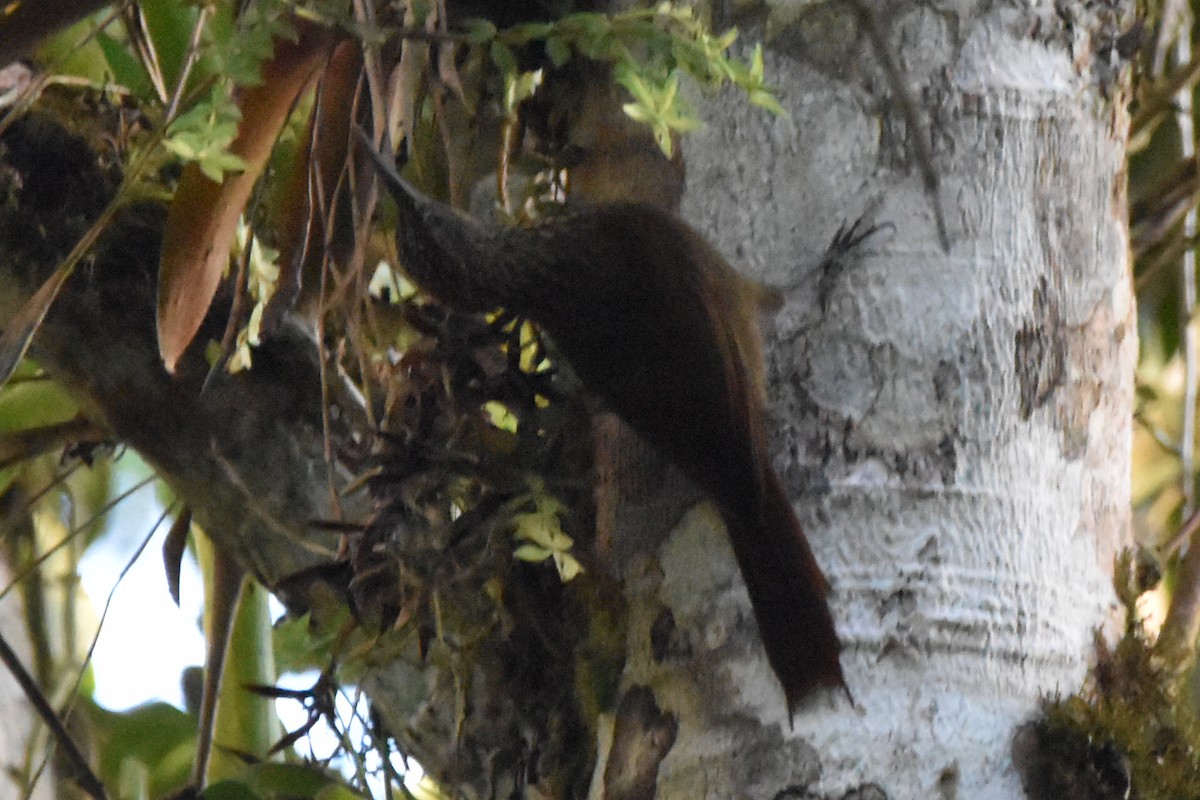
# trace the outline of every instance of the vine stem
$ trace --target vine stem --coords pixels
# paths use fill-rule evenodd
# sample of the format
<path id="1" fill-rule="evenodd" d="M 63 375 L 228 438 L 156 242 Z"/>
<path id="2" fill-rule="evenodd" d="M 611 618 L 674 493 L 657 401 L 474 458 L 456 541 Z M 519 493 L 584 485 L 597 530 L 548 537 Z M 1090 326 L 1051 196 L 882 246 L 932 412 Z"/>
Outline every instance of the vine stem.
<path id="1" fill-rule="evenodd" d="M 84 791 L 95 800 L 109 800 L 105 788 L 88 763 L 86 758 L 59 717 L 4 637 L 0 633 L 0 659 L 20 686 L 25 695 L 48 728 L 63 751 L 78 771 L 75 780 Z"/>

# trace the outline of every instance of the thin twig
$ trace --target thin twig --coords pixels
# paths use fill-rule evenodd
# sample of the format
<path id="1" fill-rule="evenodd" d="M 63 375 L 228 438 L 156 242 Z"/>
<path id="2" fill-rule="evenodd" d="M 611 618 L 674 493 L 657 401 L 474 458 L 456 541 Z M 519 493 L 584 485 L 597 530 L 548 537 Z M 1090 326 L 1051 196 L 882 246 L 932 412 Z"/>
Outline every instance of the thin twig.
<path id="1" fill-rule="evenodd" d="M 122 17 L 127 37 L 151 83 L 159 102 L 164 104 L 168 99 L 166 84 L 157 50 L 140 5 L 130 4 L 123 10 Z"/>
<path id="2" fill-rule="evenodd" d="M 17 585 L 36 570 L 47 560 L 77 536 L 110 511 L 119 503 L 137 491 L 154 481 L 158 475 L 151 475 L 107 503 L 87 520 L 69 531 L 63 539 L 50 548 L 27 566 L 0 591 L 0 601 Z"/>
<path id="3" fill-rule="evenodd" d="M 1169 78 L 1167 85 L 1142 102 L 1139 107 L 1130 124 L 1130 138 L 1139 134 L 1146 126 L 1160 115 L 1175 106 L 1179 96 L 1184 93 L 1189 93 L 1200 77 L 1200 55 L 1194 54 L 1184 66 L 1175 70 Z"/>
<path id="4" fill-rule="evenodd" d="M 224 331 L 218 347 L 219 355 L 213 362 L 201 388 L 201 396 L 207 392 L 219 374 L 225 370 L 232 354 L 236 343 L 237 335 L 242 323 L 248 292 L 248 276 L 254 247 L 256 242 L 254 228 L 248 225 L 245 244 L 238 263 L 233 285 L 233 295 Z M 254 209 L 247 214 L 248 219 L 254 219 Z M 257 197 L 253 205 L 257 207 Z"/>
<path id="5" fill-rule="evenodd" d="M 1185 370 L 1185 388 L 1181 440 L 1184 506 L 1184 516 L 1189 516 L 1195 507 L 1195 428 L 1197 393 L 1200 370 L 1198 363 L 1198 343 L 1195 317 L 1197 298 L 1196 273 L 1196 254 L 1192 247 L 1184 251 L 1181 266 L 1182 276 L 1185 329 L 1184 348 Z M 1196 151 L 1195 128 L 1193 121 L 1193 103 L 1190 89 L 1183 89 L 1178 96 L 1177 124 L 1179 125 L 1182 161 L 1194 161 Z M 1177 44 L 1177 58 L 1182 64 L 1192 61 L 1191 42 L 1191 26 L 1187 25 L 1180 29 Z M 1193 203 L 1184 217 L 1183 234 L 1186 239 L 1195 238 L 1197 231 L 1197 212 Z"/>
<path id="6" fill-rule="evenodd" d="M 1161 251 L 1153 255 L 1152 259 L 1140 268 L 1134 284 L 1135 291 L 1139 293 L 1144 289 L 1156 282 L 1156 277 L 1164 270 L 1177 264 L 1185 250 L 1200 247 L 1200 237 L 1194 237 L 1186 239 L 1178 235 L 1169 238 Z"/>
<path id="7" fill-rule="evenodd" d="M 1195 250 L 1189 247 L 1183 254 L 1182 267 L 1185 330 L 1184 334 L 1185 389 L 1181 439 L 1180 443 L 1182 482 L 1184 501 L 1183 515 L 1191 529 L 1186 550 L 1180 560 L 1176 584 L 1160 633 L 1159 646 L 1175 663 L 1186 664 L 1193 660 L 1197 633 L 1200 626 L 1200 528 L 1193 525 L 1195 505 L 1195 422 L 1198 382 L 1200 378 L 1200 346 L 1195 319 L 1197 294 Z M 1177 121 L 1180 130 L 1181 156 L 1186 159 L 1194 159 L 1196 151 L 1195 130 L 1192 119 L 1193 105 L 1190 91 L 1184 89 L 1177 98 L 1179 109 Z M 1177 59 L 1183 64 L 1191 61 L 1191 24 L 1181 24 L 1177 37 Z M 1195 238 L 1197 225 L 1195 208 L 1189 210 L 1184 222 L 1184 237 L 1189 239 Z"/>
<path id="8" fill-rule="evenodd" d="M 389 29 L 401 38 L 422 41 L 436 42 L 467 43 L 471 42 L 471 35 L 466 32 L 451 31 L 447 29 L 437 30 L 428 30 L 423 28 L 403 26 Z"/>
<path id="9" fill-rule="evenodd" d="M 1161 550 L 1164 554 L 1170 554 L 1179 548 L 1186 542 L 1190 541 L 1195 534 L 1200 530 L 1200 511 L 1193 511 L 1184 521 L 1181 525 L 1179 530 L 1176 534 Z"/>
<path id="10" fill-rule="evenodd" d="M 6 468 L 64 446 L 70 443 L 89 442 L 99 442 L 106 433 L 81 414 L 65 422 L 28 429 L 0 436 L 0 469 Z"/>
<path id="11" fill-rule="evenodd" d="M 86 672 L 86 667 L 91 661 L 117 589 L 139 558 L 159 528 L 175 507 L 176 503 L 171 503 L 162 513 L 120 572 L 108 594 L 95 631 L 69 693 L 62 717 L 64 721 L 68 720 L 73 709 L 74 699 L 78 696 L 79 688 Z M 49 762 L 51 753 L 49 750 L 32 778 L 35 784 Z M 151 480 L 159 478 L 156 474 L 150 476 Z"/>
<path id="12" fill-rule="evenodd" d="M 112 7 L 107 14 L 69 49 L 52 64 L 48 65 L 45 70 L 35 75 L 12 106 L 0 120 L 0 136 L 18 119 L 23 118 L 36 101 L 47 84 L 57 73 L 61 72 L 66 61 L 77 53 L 101 32 L 120 17 L 125 6 L 134 0 L 123 0 Z"/>
<path id="13" fill-rule="evenodd" d="M 77 462 L 62 472 L 50 479 L 48 483 L 26 500 L 20 511 L 22 515 L 27 512 L 35 505 L 47 494 L 65 482 L 80 466 L 82 462 Z M 1 600 L 4 594 L 0 594 Z"/>
<path id="14" fill-rule="evenodd" d="M 945 252 L 950 252 L 950 242 L 940 194 L 940 181 L 934 166 L 928 125 L 910 89 L 890 47 L 884 37 L 875 14 L 862 0 L 844 0 L 854 12 L 860 28 L 871 42 L 876 58 L 883 69 L 897 98 L 909 132 L 907 139 L 915 149 L 916 163 L 922 177 L 925 194 L 932 206 L 940 244 Z"/>
<path id="15" fill-rule="evenodd" d="M 166 109 L 165 119 L 173 120 L 181 102 L 190 72 L 199 57 L 200 45 L 200 40 L 208 14 L 211 10 L 211 6 L 205 5 L 200 8 L 198 15 L 189 40 L 188 49 L 177 80 L 175 88 Z"/>
<path id="16" fill-rule="evenodd" d="M 96 800 L 107 800 L 108 796 L 102 783 L 92 770 L 84 755 L 61 720 L 1 633 L 0 634 L 0 659 L 20 686 L 26 697 L 49 729 L 56 741 L 78 772 L 75 779 L 81 789 Z"/>

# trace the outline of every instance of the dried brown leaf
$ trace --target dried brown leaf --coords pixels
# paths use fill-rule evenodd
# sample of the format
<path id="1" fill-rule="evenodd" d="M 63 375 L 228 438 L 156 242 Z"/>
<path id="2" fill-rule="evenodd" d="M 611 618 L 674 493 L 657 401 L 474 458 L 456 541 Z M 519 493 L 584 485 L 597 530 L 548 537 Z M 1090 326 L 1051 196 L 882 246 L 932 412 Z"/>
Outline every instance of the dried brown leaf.
<path id="1" fill-rule="evenodd" d="M 14 316 L 0 336 L 0 385 L 4 384 L 13 373 L 28 349 L 29 344 L 62 286 L 72 273 L 76 260 L 67 260 L 52 274 Z"/>
<path id="2" fill-rule="evenodd" d="M 300 35 L 296 41 L 279 40 L 272 59 L 263 66 L 262 84 L 242 90 L 236 101 L 243 116 L 231 152 L 244 160 L 247 169 L 217 184 L 202 173 L 198 164 L 189 164 L 185 169 L 168 215 L 163 244 L 158 299 L 158 335 L 160 352 L 167 370 L 171 372 L 199 329 L 226 268 L 239 217 L 295 102 L 320 74 L 336 35 L 312 23 L 297 23 Z"/>
<path id="3" fill-rule="evenodd" d="M 335 47 L 321 78 L 306 137 L 307 146 L 300 149 L 288 179 L 283 205 L 292 210 L 284 220 L 281 240 L 280 277 L 277 289 L 264 316 L 264 326 L 269 330 L 285 308 L 293 306 L 300 295 L 303 280 L 313 276 L 324 261 L 326 233 L 331 229 L 328 223 L 339 207 L 337 186 L 347 158 L 349 132 L 354 112 L 357 86 L 362 72 L 362 51 L 357 42 L 343 41 Z M 333 259 L 338 262 L 346 260 L 344 243 L 340 248 L 335 235 Z"/>
<path id="4" fill-rule="evenodd" d="M 187 539 L 191 526 L 192 514 L 190 508 L 185 507 L 175 519 L 164 541 L 162 552 L 167 583 L 170 595 L 178 607 L 180 603 L 180 587 L 182 559 L 186 550 Z"/>

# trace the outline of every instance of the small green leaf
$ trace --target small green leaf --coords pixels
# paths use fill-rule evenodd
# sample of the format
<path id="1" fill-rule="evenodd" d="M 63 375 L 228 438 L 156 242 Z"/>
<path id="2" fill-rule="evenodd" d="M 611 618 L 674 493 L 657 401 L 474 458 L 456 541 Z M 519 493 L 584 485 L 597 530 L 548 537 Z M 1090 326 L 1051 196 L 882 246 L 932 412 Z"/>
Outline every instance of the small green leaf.
<path id="1" fill-rule="evenodd" d="M 362 800 L 362 795 L 341 784 L 328 784 L 317 791 L 313 796 L 313 800 Z"/>
<path id="2" fill-rule="evenodd" d="M 547 37 L 553 28 L 552 24 L 548 23 L 531 22 L 518 25 L 506 31 L 503 38 L 512 45 L 520 45 L 536 39 L 543 39 Z"/>
<path id="3" fill-rule="evenodd" d="M 659 126 L 655 126 L 656 141 L 664 154 L 667 158 L 673 158 L 673 149 L 674 143 L 670 131 Z"/>
<path id="4" fill-rule="evenodd" d="M 767 110 L 773 114 L 780 116 L 786 116 L 787 112 L 780 104 L 773 94 L 766 90 L 756 90 L 751 92 L 748 97 L 751 103 Z"/>
<path id="5" fill-rule="evenodd" d="M 578 31 L 581 39 L 598 39 L 608 33 L 613 25 L 609 17 L 603 14 L 592 12 L 581 12 L 564 16 L 558 23 L 560 28 Z"/>
<path id="6" fill-rule="evenodd" d="M 493 62 L 500 70 L 502 74 L 510 75 L 515 74 L 518 70 L 517 61 L 512 49 L 498 39 L 492 41 L 490 48 L 490 55 Z"/>
<path id="7" fill-rule="evenodd" d="M 196 159 L 203 174 L 215 183 L 221 183 L 227 173 L 243 172 L 246 168 L 246 161 L 231 153 L 219 152 L 201 152 Z"/>
<path id="8" fill-rule="evenodd" d="M 546 39 L 545 46 L 546 52 L 552 63 L 556 67 L 560 67 L 570 60 L 572 53 L 570 45 L 561 36 L 551 36 Z"/>
<path id="9" fill-rule="evenodd" d="M 583 567 L 570 552 L 574 541 L 562 531 L 559 518 L 566 508 L 554 497 L 544 492 L 539 484 L 526 498 L 535 504 L 532 512 L 513 515 L 514 536 L 524 543 L 515 548 L 513 556 L 523 561 L 538 562 L 552 559 L 562 581 L 569 581 L 583 571 Z"/>
<path id="10" fill-rule="evenodd" d="M 510 113 L 515 112 L 518 106 L 525 100 L 532 96 L 541 83 L 543 73 L 540 69 L 535 71 L 505 74 L 505 110 Z"/>
<path id="11" fill-rule="evenodd" d="M 282 800 L 286 798 L 310 798 L 326 797 L 320 793 L 328 787 L 341 785 L 338 778 L 318 764 L 310 763 L 299 763 L 291 764 L 264 762 L 250 767 L 247 771 L 247 779 L 251 786 L 264 797 Z"/>
<path id="12" fill-rule="evenodd" d="M 173 153 L 186 162 L 196 162 L 206 177 L 219 184 L 224 178 L 225 173 L 243 171 L 246 167 L 244 160 L 228 151 L 237 135 L 241 112 L 233 102 L 227 87 L 214 86 L 208 97 L 177 117 L 170 126 L 164 145 Z"/>
<path id="13" fill-rule="evenodd" d="M 478 45 L 486 44 L 494 39 L 497 34 L 497 28 L 493 23 L 485 19 L 475 19 L 469 25 L 466 34 L 468 40 L 471 44 Z"/>
<path id="14" fill-rule="evenodd" d="M 262 796 L 253 791 L 247 784 L 232 780 L 224 780 L 213 784 L 207 787 L 200 796 L 200 800 L 263 800 Z"/>
<path id="15" fill-rule="evenodd" d="M 100 777 L 106 784 L 116 785 L 120 782 L 123 765 L 130 760 L 136 760 L 149 767 L 150 792 L 155 798 L 177 788 L 188 776 L 195 750 L 194 743 L 196 728 L 196 718 L 163 702 L 150 703 L 121 712 L 108 711 L 88 700 L 87 706 L 90 728 L 105 745 L 99 752 L 97 765 Z M 176 757 L 179 751 L 190 751 L 190 757 L 181 762 Z"/>
<path id="16" fill-rule="evenodd" d="M 611 39 L 609 35 L 612 28 L 612 22 L 606 15 L 594 13 L 578 13 L 563 18 L 559 23 L 559 29 L 572 35 L 576 48 L 591 59 L 612 60 L 604 57 L 611 47 Z"/>
<path id="17" fill-rule="evenodd" d="M 183 64 L 188 55 L 190 40 L 199 11 L 195 4 L 181 3 L 177 0 L 139 0 L 138 7 L 146 26 L 167 86 L 173 88 L 177 82 Z"/>
<path id="18" fill-rule="evenodd" d="M 555 565 L 561 580 L 565 583 L 576 577 L 584 571 L 583 565 L 568 552 L 555 552 L 554 557 Z"/>
<path id="19" fill-rule="evenodd" d="M 145 763 L 135 758 L 126 758 L 121 762 L 118 780 L 119 796 L 125 800 L 149 800 L 149 783 L 150 773 Z"/>
<path id="20" fill-rule="evenodd" d="M 646 107 L 637 103 L 627 103 L 622 106 L 624 113 L 637 122 L 649 123 L 653 118 L 651 111 Z"/>
<path id="21" fill-rule="evenodd" d="M 549 367 L 549 361 L 545 358 L 535 326 L 530 321 L 526 320 L 522 323 L 519 333 L 519 345 L 520 349 L 519 368 L 525 373 L 534 374 Z"/>
<path id="22" fill-rule="evenodd" d="M 500 430 L 515 434 L 518 428 L 519 420 L 506 405 L 497 401 L 489 401 L 483 404 L 482 408 L 489 423 Z"/>
<path id="23" fill-rule="evenodd" d="M 653 92 L 639 72 L 630 64 L 620 64 L 615 73 L 615 78 L 630 94 L 633 98 L 635 103 L 648 109 L 653 108 L 654 104 Z"/>
<path id="24" fill-rule="evenodd" d="M 103 30 L 96 33 L 96 40 L 103 53 L 115 83 L 128 89 L 145 102 L 154 99 L 154 92 L 150 79 L 141 63 L 131 55 L 127 47 L 120 43 Z"/>
<path id="25" fill-rule="evenodd" d="M 678 75 L 673 72 L 668 79 L 659 98 L 658 106 L 664 110 L 667 110 L 674 106 L 676 97 L 678 92 Z"/>
<path id="26" fill-rule="evenodd" d="M 764 76 L 764 66 L 763 51 L 761 43 L 756 44 L 752 53 L 749 71 L 749 77 L 757 83 L 762 83 Z"/>
<path id="27" fill-rule="evenodd" d="M 553 553 L 550 549 L 541 547 L 534 545 L 527 544 L 519 546 L 515 549 L 513 554 L 515 558 L 529 562 L 540 562 L 549 559 Z"/>
<path id="28" fill-rule="evenodd" d="M 232 81 L 236 86 L 256 86 L 262 82 L 261 72 L 262 64 L 273 56 L 277 40 L 286 39 L 292 41 L 297 39 L 297 31 L 285 15 L 283 7 L 268 3 L 264 4 L 250 4 L 235 18 L 229 5 L 218 4 L 204 31 L 203 66 L 207 73 Z"/>
<path id="29" fill-rule="evenodd" d="M 280 672 L 299 672 L 310 669 L 322 669 L 329 665 L 332 649 L 341 623 L 349 619 L 349 610 L 343 607 L 338 610 L 341 619 L 323 620 L 321 631 L 317 631 L 309 614 L 297 617 L 287 617 L 273 625 L 272 641 L 277 667 Z"/>

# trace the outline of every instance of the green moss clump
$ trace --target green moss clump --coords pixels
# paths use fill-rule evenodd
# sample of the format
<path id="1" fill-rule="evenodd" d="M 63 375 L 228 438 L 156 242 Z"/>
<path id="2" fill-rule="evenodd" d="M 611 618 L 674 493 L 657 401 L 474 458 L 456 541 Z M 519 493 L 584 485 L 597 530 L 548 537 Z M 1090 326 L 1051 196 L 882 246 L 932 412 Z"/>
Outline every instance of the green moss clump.
<path id="1" fill-rule="evenodd" d="M 1147 800 L 1176 800 L 1200 797 L 1200 729 L 1195 710 L 1179 687 L 1180 664 L 1169 663 L 1152 647 L 1138 621 L 1134 604 L 1138 593 L 1132 589 L 1132 557 L 1128 551 L 1118 558 L 1114 581 L 1128 621 L 1122 637 L 1111 648 L 1098 632 L 1096 636 L 1096 663 L 1083 688 L 1076 694 L 1044 700 L 1041 716 L 1020 728 L 1013 740 L 1013 757 L 1029 797 L 1058 800 L 1124 798 Z"/>

